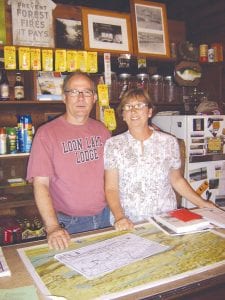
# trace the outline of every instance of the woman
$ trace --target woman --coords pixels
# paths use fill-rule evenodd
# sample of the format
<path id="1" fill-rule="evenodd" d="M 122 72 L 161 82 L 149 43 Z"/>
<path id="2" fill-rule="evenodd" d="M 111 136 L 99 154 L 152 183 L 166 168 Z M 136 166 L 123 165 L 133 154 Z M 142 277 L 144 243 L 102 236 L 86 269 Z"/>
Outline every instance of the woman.
<path id="1" fill-rule="evenodd" d="M 132 229 L 135 222 L 143 221 L 148 219 L 155 214 L 160 214 L 177 208 L 176 196 L 174 190 L 197 206 L 202 207 L 212 207 L 214 204 L 201 198 L 191 187 L 181 174 L 180 168 L 181 164 L 179 146 L 177 140 L 174 136 L 156 130 L 148 125 L 148 121 L 152 114 L 152 104 L 149 96 L 143 89 L 131 89 L 124 95 L 118 108 L 118 112 L 122 114 L 123 119 L 128 126 L 128 131 L 119 135 L 112 137 L 106 141 L 104 157 L 105 161 L 105 186 L 106 198 L 112 213 L 111 220 L 114 224 L 116 229 L 121 230 Z"/>

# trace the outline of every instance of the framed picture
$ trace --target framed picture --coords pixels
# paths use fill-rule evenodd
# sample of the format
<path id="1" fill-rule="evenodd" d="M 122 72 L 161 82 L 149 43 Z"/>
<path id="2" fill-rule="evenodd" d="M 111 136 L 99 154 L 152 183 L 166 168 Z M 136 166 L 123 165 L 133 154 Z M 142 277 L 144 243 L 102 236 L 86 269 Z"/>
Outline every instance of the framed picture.
<path id="1" fill-rule="evenodd" d="M 168 31 L 166 9 L 165 5 L 160 3 L 151 2 L 139 0 L 130 0 L 130 5 L 132 24 L 132 28 L 134 39 L 133 41 L 134 45 L 134 53 L 137 55 L 151 56 L 153 57 L 170 58 L 170 51 L 168 35 Z"/>
<path id="2" fill-rule="evenodd" d="M 83 33 L 84 39 L 84 46 L 85 50 L 90 51 L 106 52 L 106 51 L 114 53 L 133 53 L 132 42 L 132 38 L 131 29 L 130 18 L 129 14 L 121 14 L 116 12 L 85 8 L 82 8 Z"/>
<path id="3" fill-rule="evenodd" d="M 56 18 L 55 21 L 55 46 L 56 48 L 77 49 L 83 49 L 83 41 L 82 22 L 79 20 L 72 20 L 68 19 Z"/>

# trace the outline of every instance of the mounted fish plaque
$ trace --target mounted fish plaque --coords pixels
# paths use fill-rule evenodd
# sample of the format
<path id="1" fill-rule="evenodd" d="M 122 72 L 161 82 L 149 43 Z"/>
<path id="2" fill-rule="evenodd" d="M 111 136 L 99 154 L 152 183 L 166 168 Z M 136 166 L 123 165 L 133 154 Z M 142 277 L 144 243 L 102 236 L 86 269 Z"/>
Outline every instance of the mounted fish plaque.
<path id="1" fill-rule="evenodd" d="M 201 76 L 202 76 L 202 72 L 200 64 L 197 62 L 183 61 L 181 62 L 175 66 L 175 71 L 174 78 L 178 85 L 183 86 L 196 86 L 199 84 Z"/>

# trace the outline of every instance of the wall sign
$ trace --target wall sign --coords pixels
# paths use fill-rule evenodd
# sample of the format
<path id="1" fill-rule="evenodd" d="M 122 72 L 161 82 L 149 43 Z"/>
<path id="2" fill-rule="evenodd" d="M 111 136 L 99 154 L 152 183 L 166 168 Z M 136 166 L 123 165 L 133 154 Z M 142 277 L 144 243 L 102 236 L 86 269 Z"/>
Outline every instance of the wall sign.
<path id="1" fill-rule="evenodd" d="M 57 6 L 54 2 L 50 0 L 15 0 L 11 0 L 10 3 L 12 7 L 12 20 L 13 42 L 14 45 L 23 45 L 47 47 L 54 47 L 54 41 L 52 15 L 52 10 Z"/>

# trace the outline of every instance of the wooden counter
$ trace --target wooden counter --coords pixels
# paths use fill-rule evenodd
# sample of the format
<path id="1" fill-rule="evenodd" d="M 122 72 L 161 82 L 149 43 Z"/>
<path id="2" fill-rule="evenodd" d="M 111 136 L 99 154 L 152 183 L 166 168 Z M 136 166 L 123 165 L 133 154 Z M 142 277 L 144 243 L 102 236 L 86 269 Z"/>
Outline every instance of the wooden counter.
<path id="1" fill-rule="evenodd" d="M 146 290 L 129 295 L 120 297 L 119 299 L 133 300 L 136 299 L 185 299 L 189 300 L 194 299 L 199 300 L 220 299 L 224 299 L 225 291 L 225 265 L 223 265 L 207 271 L 181 279 Z M 12 273 L 12 277 L 4 277 L 0 278 L 0 288 L 13 288 L 31 285 L 35 285 L 35 283 L 25 267 L 16 249 L 45 243 L 47 242 L 45 241 L 29 243 L 3 247 L 3 251 L 10 269 Z M 38 293 L 40 300 L 44 300 L 44 298 L 39 291 Z M 80 236 L 82 235 L 76 235 L 73 237 Z"/>

